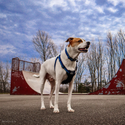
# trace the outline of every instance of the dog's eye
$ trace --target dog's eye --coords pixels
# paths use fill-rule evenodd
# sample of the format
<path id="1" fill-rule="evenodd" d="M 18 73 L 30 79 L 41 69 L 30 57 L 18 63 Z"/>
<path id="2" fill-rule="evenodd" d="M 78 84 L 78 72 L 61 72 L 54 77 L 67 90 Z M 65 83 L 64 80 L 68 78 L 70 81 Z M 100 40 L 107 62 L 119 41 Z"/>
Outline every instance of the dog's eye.
<path id="1" fill-rule="evenodd" d="M 80 43 L 83 41 L 81 40 L 77 41 Z"/>

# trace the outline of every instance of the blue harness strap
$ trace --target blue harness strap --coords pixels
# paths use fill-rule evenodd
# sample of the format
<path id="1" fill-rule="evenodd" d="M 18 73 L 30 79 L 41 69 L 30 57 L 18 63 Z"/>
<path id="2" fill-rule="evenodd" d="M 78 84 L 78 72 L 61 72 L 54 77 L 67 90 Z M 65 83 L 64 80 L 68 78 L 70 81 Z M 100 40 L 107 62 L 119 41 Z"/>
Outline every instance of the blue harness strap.
<path id="1" fill-rule="evenodd" d="M 71 71 L 66 68 L 63 63 L 61 59 L 60 55 L 56 58 L 54 66 L 54 71 L 55 69 L 57 60 L 58 58 L 61 65 L 61 67 L 65 70 L 68 77 L 67 78 L 67 79 L 62 82 L 62 84 L 66 84 L 70 82 L 71 82 L 72 79 L 75 74 L 77 69 L 77 64 L 76 67 L 75 71 Z"/>

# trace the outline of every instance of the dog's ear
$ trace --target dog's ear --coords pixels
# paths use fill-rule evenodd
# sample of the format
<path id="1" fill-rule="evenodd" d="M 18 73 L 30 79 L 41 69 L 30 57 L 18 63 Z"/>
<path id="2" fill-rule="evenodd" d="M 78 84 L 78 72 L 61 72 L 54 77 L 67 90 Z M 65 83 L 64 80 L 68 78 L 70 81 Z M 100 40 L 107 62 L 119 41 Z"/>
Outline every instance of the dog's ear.
<path id="1" fill-rule="evenodd" d="M 67 39 L 66 42 L 70 42 L 75 38 L 71 37 Z"/>

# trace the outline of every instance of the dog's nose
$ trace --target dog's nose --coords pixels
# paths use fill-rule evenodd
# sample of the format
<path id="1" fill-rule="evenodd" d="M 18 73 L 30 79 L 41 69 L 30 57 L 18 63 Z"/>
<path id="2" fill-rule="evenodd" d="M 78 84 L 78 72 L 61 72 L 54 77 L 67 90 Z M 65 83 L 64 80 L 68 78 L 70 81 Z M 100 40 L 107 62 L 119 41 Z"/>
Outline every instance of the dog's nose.
<path id="1" fill-rule="evenodd" d="M 91 45 L 90 44 L 90 42 L 87 42 L 87 46 Z"/>

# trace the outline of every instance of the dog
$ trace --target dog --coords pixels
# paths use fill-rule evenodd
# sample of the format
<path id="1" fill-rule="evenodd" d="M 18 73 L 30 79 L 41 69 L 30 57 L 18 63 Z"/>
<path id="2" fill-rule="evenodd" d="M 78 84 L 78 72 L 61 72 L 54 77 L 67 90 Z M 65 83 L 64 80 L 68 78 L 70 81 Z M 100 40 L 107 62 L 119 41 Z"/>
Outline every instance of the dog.
<path id="1" fill-rule="evenodd" d="M 43 110 L 45 109 L 43 93 L 44 86 L 46 79 L 50 82 L 51 87 L 50 98 L 50 108 L 54 108 L 54 113 L 59 113 L 58 103 L 58 99 L 59 91 L 60 84 L 65 84 L 69 83 L 68 96 L 67 106 L 68 112 L 74 112 L 74 109 L 72 109 L 71 104 L 71 100 L 73 87 L 73 83 L 74 81 L 77 68 L 77 60 L 80 53 L 85 53 L 87 52 L 90 45 L 90 42 L 86 42 L 85 40 L 80 38 L 75 38 L 71 37 L 66 40 L 66 41 L 68 44 L 66 48 L 61 52 L 61 54 L 56 57 L 51 58 L 45 61 L 41 66 L 40 72 L 38 76 L 36 75 L 33 76 L 39 78 L 40 78 L 41 84 L 41 89 L 40 87 L 41 95 L 41 110 Z M 55 92 L 55 97 L 54 106 L 52 103 L 52 97 L 54 90 Z"/>

